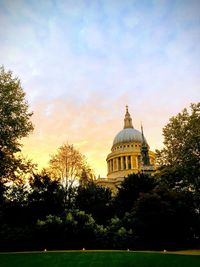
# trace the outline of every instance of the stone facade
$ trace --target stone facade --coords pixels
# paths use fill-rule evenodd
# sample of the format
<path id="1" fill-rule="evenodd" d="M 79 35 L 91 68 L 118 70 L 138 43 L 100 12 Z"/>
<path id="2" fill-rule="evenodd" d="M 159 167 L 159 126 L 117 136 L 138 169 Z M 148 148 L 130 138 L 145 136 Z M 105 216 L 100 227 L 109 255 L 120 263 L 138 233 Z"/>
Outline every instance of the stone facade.
<path id="1" fill-rule="evenodd" d="M 142 172 L 149 173 L 153 173 L 155 170 L 155 153 L 149 150 L 149 146 L 147 142 L 143 132 L 143 128 L 141 128 L 141 132 L 133 128 L 133 126 L 131 117 L 128 111 L 128 107 L 126 107 L 126 112 L 124 120 L 124 129 L 118 133 L 114 139 L 111 151 L 108 155 L 106 160 L 107 162 L 107 178 L 98 178 L 96 181 L 97 184 L 108 187 L 114 192 L 118 189 L 117 188 L 126 176 L 132 173 L 136 174 Z"/>

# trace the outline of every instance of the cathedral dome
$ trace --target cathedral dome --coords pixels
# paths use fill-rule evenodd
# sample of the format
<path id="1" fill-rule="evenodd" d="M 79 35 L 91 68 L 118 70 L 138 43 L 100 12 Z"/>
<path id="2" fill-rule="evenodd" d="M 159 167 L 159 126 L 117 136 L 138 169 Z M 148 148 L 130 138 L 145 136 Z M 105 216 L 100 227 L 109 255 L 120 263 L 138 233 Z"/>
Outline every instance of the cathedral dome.
<path id="1" fill-rule="evenodd" d="M 143 143 L 144 140 L 146 143 L 146 139 L 145 139 L 143 134 L 139 131 L 135 129 L 134 128 L 132 123 L 132 119 L 128 111 L 128 106 L 126 106 L 126 112 L 124 120 L 124 129 L 119 132 L 115 137 L 113 142 L 113 146 L 115 146 L 118 144 L 126 143 L 131 142 L 136 142 Z"/>
<path id="2" fill-rule="evenodd" d="M 126 128 L 122 130 L 115 136 L 113 143 L 113 147 L 114 146 L 118 144 L 130 142 L 138 142 L 142 143 L 143 141 L 143 137 L 141 132 L 133 128 Z"/>
<path id="3" fill-rule="evenodd" d="M 111 150 L 106 159 L 108 172 L 107 177 L 108 177 L 107 181 L 111 184 L 115 184 L 117 188 L 120 184 L 122 180 L 130 174 L 143 172 L 144 173 L 153 173 L 155 170 L 155 154 L 149 150 L 149 146 L 144 135 L 143 128 L 141 124 L 141 131 L 135 129 L 133 125 L 131 116 L 128 110 L 128 106 L 126 106 L 126 111 L 124 119 L 124 126 L 122 130 L 118 132 L 113 141 L 113 146 L 112 144 Z"/>

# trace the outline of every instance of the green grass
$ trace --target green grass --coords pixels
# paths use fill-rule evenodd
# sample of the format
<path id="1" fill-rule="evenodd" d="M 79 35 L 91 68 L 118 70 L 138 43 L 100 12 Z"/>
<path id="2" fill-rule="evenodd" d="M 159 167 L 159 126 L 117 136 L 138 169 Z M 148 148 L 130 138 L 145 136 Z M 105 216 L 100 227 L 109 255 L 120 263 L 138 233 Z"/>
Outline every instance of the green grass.
<path id="1" fill-rule="evenodd" d="M 84 251 L 74 252 L 65 251 L 61 252 L 46 252 L 38 253 L 40 252 L 16 253 L 0 253 L 0 267 L 67 267 L 132 267 L 195 267 L 200 266 L 200 255 L 181 255 L 168 253 L 148 252 L 134 252 L 110 251 L 106 252 L 104 251 L 96 252 L 98 251 L 90 252 Z"/>

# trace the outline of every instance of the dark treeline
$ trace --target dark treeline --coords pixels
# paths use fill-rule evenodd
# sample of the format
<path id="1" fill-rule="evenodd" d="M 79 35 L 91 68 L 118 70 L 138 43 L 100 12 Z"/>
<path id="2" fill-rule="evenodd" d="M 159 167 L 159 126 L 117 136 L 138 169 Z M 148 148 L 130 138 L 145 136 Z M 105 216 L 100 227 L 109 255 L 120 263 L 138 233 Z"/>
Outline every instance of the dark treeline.
<path id="1" fill-rule="evenodd" d="M 118 193 L 113 196 L 110 190 L 96 185 L 90 168 L 87 163 L 84 156 L 71 145 L 67 144 L 60 147 L 57 153 L 51 157 L 49 170 L 44 173 L 32 175 L 34 171 L 34 164 L 26 159 L 20 154 L 22 146 L 20 140 L 28 135 L 33 129 L 31 120 L 32 112 L 30 112 L 20 80 L 2 66 L 0 70 L 0 251 L 9 251 L 57 249 L 154 249 L 162 250 L 190 248 L 200 246 L 200 103 L 191 104 L 190 111 L 186 109 L 171 118 L 163 130 L 164 142 L 164 148 L 157 152 L 157 162 L 159 167 L 153 177 L 143 174 L 133 174 L 126 177 L 118 189 Z"/>
<path id="2" fill-rule="evenodd" d="M 0 218 L 0 251 L 6 251 L 60 249 L 146 249 L 169 250 L 196 247 L 199 245 L 200 227 L 198 198 L 194 191 L 188 190 L 179 186 L 166 183 L 166 174 L 164 177 L 157 175 L 153 177 L 143 174 L 133 174 L 128 176 L 120 186 L 116 195 L 112 196 L 110 189 L 100 187 L 90 180 L 68 192 L 58 181 L 54 181 L 45 174 L 41 175 L 34 175 L 28 185 L 15 184 L 7 186 L 0 184 L 0 203 L 1 207 Z M 70 198 L 66 199 L 66 195 L 70 194 Z"/>

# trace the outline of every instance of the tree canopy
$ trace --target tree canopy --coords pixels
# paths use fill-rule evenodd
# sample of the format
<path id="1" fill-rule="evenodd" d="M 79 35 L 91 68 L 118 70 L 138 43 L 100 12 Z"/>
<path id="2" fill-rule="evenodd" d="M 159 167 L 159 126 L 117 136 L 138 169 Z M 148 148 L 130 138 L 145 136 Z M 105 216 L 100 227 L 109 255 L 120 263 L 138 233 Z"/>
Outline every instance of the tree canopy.
<path id="1" fill-rule="evenodd" d="M 68 187 L 72 186 L 74 182 L 78 179 L 78 180 L 82 178 L 83 174 L 85 175 L 85 171 L 90 177 L 92 176 L 92 172 L 86 160 L 85 156 L 78 151 L 74 146 L 67 143 L 68 144 L 64 144 L 58 148 L 57 153 L 53 155 L 51 155 L 51 158 L 49 162 L 49 172 L 52 178 L 58 179 L 62 182 L 64 186 Z"/>
<path id="2" fill-rule="evenodd" d="M 24 169 L 25 165 L 21 157 L 17 157 L 16 153 L 21 151 L 20 139 L 27 136 L 33 129 L 33 125 L 30 119 L 33 113 L 28 111 L 28 104 L 25 98 L 25 93 L 22 88 L 20 81 L 17 77 L 13 77 L 12 71 L 6 71 L 2 65 L 0 68 L 0 177 L 9 177 L 14 176 L 16 171 L 19 169 Z"/>
<path id="3" fill-rule="evenodd" d="M 75 199 L 76 205 L 80 210 L 84 210 L 87 214 L 92 214 L 93 218 L 99 223 L 105 223 L 108 218 L 110 217 L 111 213 L 111 209 L 110 205 L 112 197 L 111 196 L 111 190 L 107 188 L 99 186 L 94 182 L 90 182 L 86 184 L 88 185 L 82 186 L 80 185 L 78 188 L 76 197 Z"/>
<path id="4" fill-rule="evenodd" d="M 164 142 L 164 147 L 161 151 L 157 150 L 157 160 L 159 165 L 162 170 L 166 171 L 166 168 L 170 169 L 170 173 L 174 173 L 178 174 L 180 179 L 189 184 L 195 188 L 199 188 L 200 182 L 200 103 L 195 104 L 191 104 L 190 109 L 190 113 L 186 108 L 180 113 L 170 118 L 169 123 L 165 126 L 163 130 Z"/>
<path id="5" fill-rule="evenodd" d="M 85 156 L 78 151 L 74 146 L 67 143 L 59 147 L 56 154 L 52 155 L 49 164 L 48 172 L 51 178 L 57 180 L 61 182 L 65 190 L 65 203 L 68 203 L 68 207 L 70 207 L 72 202 L 71 199 L 73 198 L 75 191 L 75 187 L 80 183 L 85 185 L 87 181 L 92 180 L 93 176 L 92 171 L 87 162 Z"/>
<path id="6" fill-rule="evenodd" d="M 118 189 L 117 195 L 115 197 L 114 202 L 114 206 L 119 207 L 121 208 L 117 210 L 118 215 L 124 215 L 124 213 L 132 208 L 134 203 L 137 199 L 138 198 L 140 193 L 143 192 L 148 192 L 152 190 L 156 185 L 156 181 L 155 180 L 152 176 L 146 174 L 140 173 L 142 174 L 129 174 L 121 183 Z"/>
<path id="7" fill-rule="evenodd" d="M 33 174 L 27 183 L 3 183 L 0 178 L 0 250 L 37 250 L 42 248 L 53 249 L 79 249 L 85 247 L 89 249 L 168 249 L 182 249 L 199 247 L 200 243 L 200 199 L 198 183 L 199 179 L 199 104 L 191 104 L 191 114 L 186 110 L 171 119 L 169 124 L 163 129 L 165 149 L 158 151 L 158 159 L 161 167 L 153 177 L 144 173 L 128 175 L 119 186 L 117 195 L 112 195 L 110 190 L 96 184 L 90 168 L 87 163 L 86 159 L 73 145 L 65 144 L 59 148 L 56 154 L 51 157 L 49 169 L 45 172 Z M 28 106 L 22 96 L 21 101 L 25 103 L 27 115 L 24 120 L 25 128 L 21 133 L 16 130 L 16 137 L 14 133 L 14 128 L 24 126 L 16 121 L 12 129 L 12 117 L 16 119 L 12 112 L 3 113 L 9 124 L 1 124 L 1 136 L 5 138 L 0 144 L 0 175 L 7 175 L 21 168 L 23 173 L 27 167 L 16 156 L 16 152 L 20 151 L 20 138 L 26 135 L 33 128 L 26 125 L 27 120 L 29 121 L 31 114 L 27 111 Z M 4 99 L 1 89 L 1 98 L 6 100 L 6 95 Z M 10 108 L 5 105 L 5 111 Z M 10 157 L 6 158 L 6 151 Z"/>

